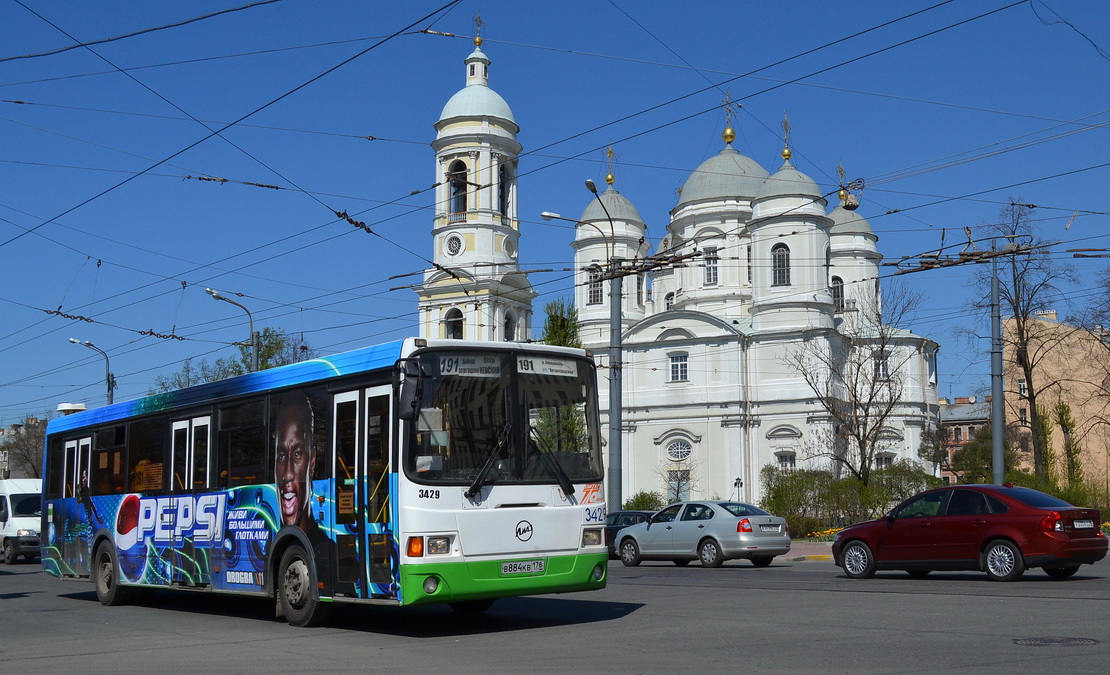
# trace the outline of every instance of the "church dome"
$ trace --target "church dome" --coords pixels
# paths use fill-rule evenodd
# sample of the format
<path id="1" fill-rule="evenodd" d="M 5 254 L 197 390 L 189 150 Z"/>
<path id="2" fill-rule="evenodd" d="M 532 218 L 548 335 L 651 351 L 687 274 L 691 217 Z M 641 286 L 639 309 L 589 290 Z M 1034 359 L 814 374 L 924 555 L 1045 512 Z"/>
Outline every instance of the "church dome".
<path id="1" fill-rule="evenodd" d="M 438 124 L 451 119 L 465 117 L 478 118 L 487 117 L 505 120 L 516 126 L 515 119 L 509 106 L 505 100 L 488 86 L 488 68 L 490 61 L 478 46 L 466 59 L 467 71 L 466 86 L 451 97 L 442 110 Z"/>
<path id="2" fill-rule="evenodd" d="M 585 222 L 592 221 L 608 222 L 605 209 L 614 221 L 620 220 L 622 221 L 643 224 L 641 216 L 636 208 L 630 201 L 609 185 L 607 189 L 598 196 L 606 209 L 596 199 L 591 200 L 584 211 L 580 220 Z"/>
<path id="3" fill-rule="evenodd" d="M 769 174 L 766 170 L 753 160 L 744 156 L 727 144 L 717 155 L 706 160 L 692 173 L 683 186 L 678 205 L 704 200 L 741 197 L 750 199 L 755 196 Z"/>
<path id="4" fill-rule="evenodd" d="M 823 195 L 814 181 L 794 167 L 787 157 L 778 171 L 767 179 L 757 193 L 759 199 L 788 196 L 809 197 L 824 201 Z"/>
<path id="5" fill-rule="evenodd" d="M 830 236 L 857 234 L 869 236 L 877 238 L 867 220 L 862 217 L 855 211 L 851 211 L 840 205 L 829 213 L 829 217 L 832 221 L 832 226 L 830 230 Z"/>

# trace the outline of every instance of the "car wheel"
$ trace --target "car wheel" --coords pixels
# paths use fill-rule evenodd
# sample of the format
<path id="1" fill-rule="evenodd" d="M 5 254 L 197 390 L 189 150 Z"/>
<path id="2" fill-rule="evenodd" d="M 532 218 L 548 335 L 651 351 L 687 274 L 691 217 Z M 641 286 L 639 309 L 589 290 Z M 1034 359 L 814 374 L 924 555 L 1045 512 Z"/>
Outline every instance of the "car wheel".
<path id="1" fill-rule="evenodd" d="M 753 565 L 760 568 L 769 566 L 773 562 L 773 557 L 769 556 L 755 556 L 750 559 Z"/>
<path id="2" fill-rule="evenodd" d="M 841 555 L 843 569 L 848 577 L 858 579 L 869 578 L 875 574 L 875 562 L 870 548 L 864 543 L 860 541 L 853 541 L 845 547 Z"/>
<path id="3" fill-rule="evenodd" d="M 923 578 L 930 574 L 931 570 L 914 569 L 905 571 L 912 577 L 916 579 Z"/>
<path id="4" fill-rule="evenodd" d="M 639 565 L 641 561 L 641 557 L 639 549 L 634 539 L 627 538 L 621 542 L 620 551 L 621 562 L 626 566 L 635 566 Z"/>
<path id="5" fill-rule="evenodd" d="M 310 561 L 303 548 L 297 545 L 292 545 L 287 548 L 282 556 L 279 568 L 277 591 L 282 612 L 290 625 L 300 627 L 321 625 L 326 619 L 328 607 L 318 599 L 315 574 Z"/>
<path id="6" fill-rule="evenodd" d="M 989 578 L 993 581 L 1013 581 L 1021 577 L 1024 571 L 1024 562 L 1020 551 L 1015 544 L 1007 540 L 998 539 L 989 543 L 984 552 L 984 568 Z"/>
<path id="7" fill-rule="evenodd" d="M 1049 576 L 1055 579 L 1063 579 L 1071 577 L 1079 570 L 1080 566 L 1078 565 L 1070 565 L 1072 566 L 1058 567 L 1045 567 L 1044 570 Z"/>
<path id="8" fill-rule="evenodd" d="M 10 565 L 15 564 L 18 556 L 15 551 L 14 543 L 10 540 L 6 540 L 4 544 L 4 556 L 6 564 Z"/>
<path id="9" fill-rule="evenodd" d="M 712 539 L 704 539 L 699 546 L 698 553 L 702 566 L 707 568 L 720 567 L 724 561 L 724 557 L 717 542 Z"/>
<path id="10" fill-rule="evenodd" d="M 119 584 L 120 572 L 114 546 L 108 542 L 103 542 L 96 550 L 92 571 L 96 594 L 101 603 L 106 606 L 112 606 L 124 604 L 129 596 L 128 590 Z"/>
<path id="11" fill-rule="evenodd" d="M 475 615 L 483 613 L 493 605 L 495 599 L 485 599 L 481 600 L 461 601 L 448 604 L 455 612 L 461 615 Z"/>
<path id="12" fill-rule="evenodd" d="M 687 566 L 691 560 L 683 558 L 684 559 L 676 559 L 672 560 L 673 564 L 677 566 L 682 567 Z"/>

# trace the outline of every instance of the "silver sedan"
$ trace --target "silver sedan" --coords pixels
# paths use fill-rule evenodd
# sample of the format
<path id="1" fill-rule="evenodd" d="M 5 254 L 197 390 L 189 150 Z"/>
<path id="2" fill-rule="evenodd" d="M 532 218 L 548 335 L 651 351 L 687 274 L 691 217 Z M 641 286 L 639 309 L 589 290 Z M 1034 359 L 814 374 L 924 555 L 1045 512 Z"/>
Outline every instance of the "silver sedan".
<path id="1" fill-rule="evenodd" d="M 756 567 L 764 567 L 770 564 L 774 557 L 789 552 L 791 541 L 786 519 L 772 515 L 756 507 L 738 502 L 692 501 L 673 504 L 653 514 L 649 520 L 620 530 L 615 539 L 622 563 L 627 566 L 636 566 L 643 560 L 670 560 L 681 567 L 696 559 L 705 567 L 718 567 L 727 559 L 749 559 Z"/>

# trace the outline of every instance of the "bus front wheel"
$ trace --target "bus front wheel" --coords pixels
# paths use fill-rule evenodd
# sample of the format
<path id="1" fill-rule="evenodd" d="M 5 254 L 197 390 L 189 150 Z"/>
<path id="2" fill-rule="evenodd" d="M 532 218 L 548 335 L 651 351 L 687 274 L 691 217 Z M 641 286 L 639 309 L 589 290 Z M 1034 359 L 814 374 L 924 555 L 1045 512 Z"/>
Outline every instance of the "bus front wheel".
<path id="1" fill-rule="evenodd" d="M 113 606 L 126 603 L 128 590 L 120 585 L 120 572 L 117 557 L 113 545 L 108 542 L 103 542 L 96 549 L 92 571 L 97 597 L 104 606 Z"/>
<path id="2" fill-rule="evenodd" d="M 277 591 L 282 612 L 290 625 L 301 627 L 322 625 L 327 619 L 327 606 L 320 602 L 317 591 L 317 581 L 309 558 L 301 546 L 291 545 L 285 551 L 280 561 Z"/>

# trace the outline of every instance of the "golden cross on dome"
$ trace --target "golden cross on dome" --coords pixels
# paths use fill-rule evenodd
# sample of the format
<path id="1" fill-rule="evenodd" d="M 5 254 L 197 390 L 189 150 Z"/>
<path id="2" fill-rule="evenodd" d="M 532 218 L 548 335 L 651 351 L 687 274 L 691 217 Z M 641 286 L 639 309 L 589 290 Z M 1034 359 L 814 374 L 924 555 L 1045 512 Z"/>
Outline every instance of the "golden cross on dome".
<path id="1" fill-rule="evenodd" d="M 788 119 L 788 112 L 784 110 L 784 116 L 781 124 L 784 134 L 784 145 L 789 148 L 789 139 L 791 128 Z"/>
<path id="2" fill-rule="evenodd" d="M 616 158 L 616 155 L 611 144 L 606 149 L 607 170 L 606 183 L 611 186 L 615 180 L 613 173 L 613 163 Z"/>
<path id="3" fill-rule="evenodd" d="M 481 31 L 484 24 L 482 20 L 479 12 L 475 14 L 473 21 L 474 21 L 476 34 L 474 39 L 476 46 L 480 46 L 482 42 Z"/>

